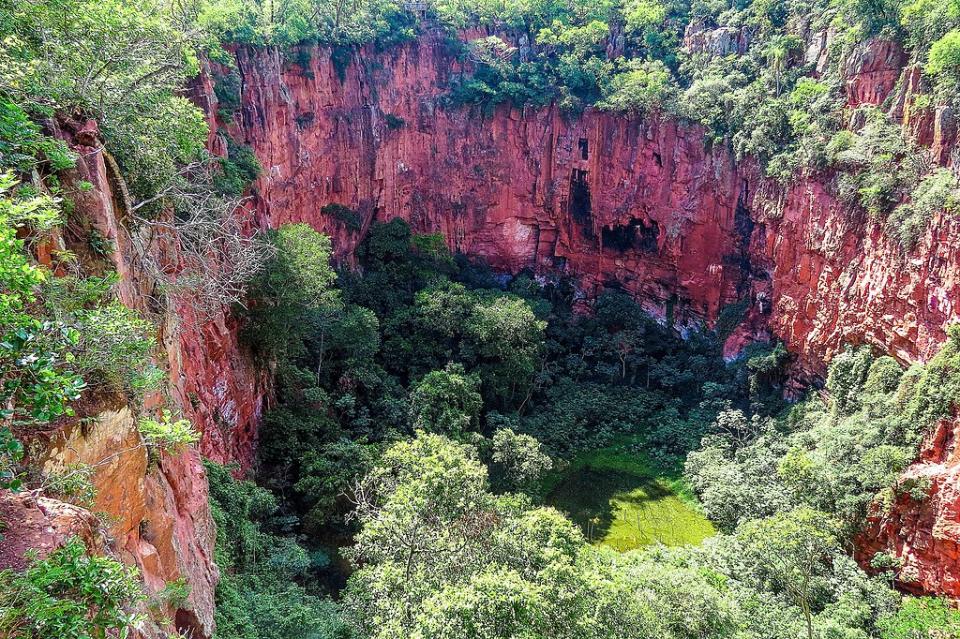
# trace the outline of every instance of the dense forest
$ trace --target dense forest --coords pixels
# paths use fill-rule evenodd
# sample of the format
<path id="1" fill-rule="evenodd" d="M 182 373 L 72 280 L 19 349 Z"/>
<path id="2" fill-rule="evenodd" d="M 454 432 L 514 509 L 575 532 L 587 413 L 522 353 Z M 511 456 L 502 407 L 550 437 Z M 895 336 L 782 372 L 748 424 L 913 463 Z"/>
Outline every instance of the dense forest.
<path id="1" fill-rule="evenodd" d="M 211 466 L 212 498 L 217 508 L 218 549 L 231 575 L 220 584 L 218 629 L 222 636 L 295 636 L 309 625 L 332 636 L 741 637 L 851 636 L 911 637 L 931 629 L 956 628 L 959 616 L 937 600 L 903 599 L 890 587 L 890 557 L 874 557 L 876 576 L 867 576 L 847 554 L 871 504 L 915 488 L 896 479 L 912 458 L 924 427 L 948 414 L 959 393 L 955 376 L 960 334 L 930 364 L 905 371 L 890 357 L 876 357 L 868 348 L 850 349 L 832 363 L 825 400 L 815 396 L 790 406 L 781 400 L 788 354 L 781 346 L 760 348 L 728 365 L 719 352 L 725 325 L 682 338 L 646 316 L 628 296 L 611 290 L 599 298 L 591 315 L 573 313 L 576 291 L 561 282 L 537 282 L 522 275 L 506 280 L 449 254 L 437 236 L 415 236 L 400 220 L 375 227 L 359 251 L 361 273 L 329 269 L 330 241 L 303 225 L 281 227 L 272 237 L 276 254 L 252 286 L 250 340 L 277 365 L 281 404 L 266 417 L 259 445 L 261 483 L 238 482 Z M 563 513 L 577 514 L 586 492 L 627 479 L 616 491 L 644 486 L 650 501 L 685 492 L 721 532 L 629 544 L 606 534 L 618 523 L 600 510 L 574 525 Z M 696 527 L 680 499 L 662 513 L 668 531 Z M 340 552 L 352 563 L 344 589 L 337 558 Z M 637 535 L 661 522 L 638 519 L 633 525 Z M 339 610 L 323 597 L 339 592 Z M 575 485 L 556 490 L 569 474 Z"/>
<path id="2" fill-rule="evenodd" d="M 655 319 L 614 282 L 592 300 L 568 277 L 495 272 L 481 261 L 452 253 L 442 234 L 417 234 L 401 219 L 373 223 L 351 259 L 337 261 L 330 238 L 301 223 L 254 231 L 244 206 L 250 185 L 263 171 L 250 149 L 231 139 L 223 158 L 208 151 L 206 115 L 185 96 L 205 59 L 231 67 L 231 46 L 274 47 L 295 58 L 307 42 L 332 47 L 334 63 L 359 47 L 387 50 L 430 30 L 443 33 L 467 69 L 447 86 L 445 109 L 557 106 L 570 118 L 592 108 L 635 117 L 670 117 L 700 124 L 708 145 L 723 145 L 779 182 L 831 169 L 843 200 L 884 224 L 907 250 L 935 212 L 958 207 L 960 183 L 951 170 L 926 171 L 921 150 L 879 108 L 863 108 L 856 132 L 847 127 L 837 61 L 844 48 L 878 34 L 899 41 L 923 70 L 926 104 L 955 104 L 960 82 L 960 4 L 954 0 L 547 0 L 543 1 L 243 0 L 0 0 L 0 489 L 52 496 L 83 507 L 94 503 L 92 476 L 112 459 L 52 471 L 35 463 L 40 435 L 56 424 L 82 422 L 91 405 L 123 402 L 135 408 L 140 444 L 151 463 L 196 444 L 202 435 L 177 410 L 157 355 L 165 316 L 187 306 L 201 318 L 225 311 L 241 328 L 241 342 L 272 377 L 276 398 L 263 417 L 251 472 L 205 461 L 216 537 L 216 639 L 422 638 L 923 639 L 960 636 L 960 614 L 946 598 L 913 596 L 896 557 L 879 552 L 861 566 L 852 554 L 867 517 L 903 496 L 924 499 L 922 480 L 900 479 L 927 434 L 960 407 L 960 325 L 930 362 L 908 366 L 865 345 L 852 345 L 832 360 L 824 383 L 799 395 L 786 393 L 791 353 L 778 341 L 753 345 L 729 362 L 722 345 L 747 310 L 744 303 L 726 305 L 716 323 L 679 331 L 670 317 Z M 0 570 L 0 636 L 38 639 L 124 637 L 147 618 L 172 629 L 156 610 L 189 596 L 190 585 L 178 580 L 147 596 L 134 569 L 76 539 L 19 570 Z M 95 118 L 109 160 L 121 176 L 124 216 L 149 289 L 136 309 L 121 303 L 109 243 L 77 213 L 93 184 L 74 178 L 79 157 L 64 140 L 72 118 Z M 682 39 L 692 24 L 749 35 L 750 47 L 730 44 L 715 55 L 689 55 Z M 814 76 L 798 31 L 830 27 L 834 36 L 829 64 Z M 215 86 L 225 118 L 239 103 L 227 75 Z M 326 214 L 353 221 L 357 212 L 336 204 Z M 156 247 L 181 256 L 175 270 Z"/>

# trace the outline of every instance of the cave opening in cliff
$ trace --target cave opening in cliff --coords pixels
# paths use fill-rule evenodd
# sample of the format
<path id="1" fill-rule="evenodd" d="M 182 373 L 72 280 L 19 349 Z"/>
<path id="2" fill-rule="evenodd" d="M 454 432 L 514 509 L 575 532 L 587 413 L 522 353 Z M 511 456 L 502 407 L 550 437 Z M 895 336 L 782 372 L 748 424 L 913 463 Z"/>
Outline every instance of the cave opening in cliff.
<path id="1" fill-rule="evenodd" d="M 650 220 L 648 224 L 641 219 L 634 218 L 626 225 L 618 225 L 611 227 L 603 227 L 601 235 L 603 248 L 623 253 L 633 250 L 648 254 L 654 254 L 658 251 L 659 226 L 656 221 Z"/>
<path id="2" fill-rule="evenodd" d="M 591 195 L 589 184 L 587 180 L 588 174 L 587 170 L 574 169 L 571 174 L 569 194 L 569 213 L 574 221 L 578 223 L 588 231 L 592 230 L 591 224 L 592 220 Z"/>

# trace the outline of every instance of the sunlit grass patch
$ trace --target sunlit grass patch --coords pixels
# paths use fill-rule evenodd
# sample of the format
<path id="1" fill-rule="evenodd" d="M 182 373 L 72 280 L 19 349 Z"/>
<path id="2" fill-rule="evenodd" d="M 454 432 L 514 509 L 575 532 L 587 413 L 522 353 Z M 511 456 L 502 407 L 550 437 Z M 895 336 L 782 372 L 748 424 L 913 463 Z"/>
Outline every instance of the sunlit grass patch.
<path id="1" fill-rule="evenodd" d="M 714 527 L 702 514 L 679 473 L 657 468 L 631 445 L 625 443 L 581 455 L 567 467 L 552 474 L 543 485 L 546 502 L 566 513 L 579 525 L 592 543 L 603 544 L 622 551 L 658 543 L 669 545 L 697 544 L 715 533 Z"/>

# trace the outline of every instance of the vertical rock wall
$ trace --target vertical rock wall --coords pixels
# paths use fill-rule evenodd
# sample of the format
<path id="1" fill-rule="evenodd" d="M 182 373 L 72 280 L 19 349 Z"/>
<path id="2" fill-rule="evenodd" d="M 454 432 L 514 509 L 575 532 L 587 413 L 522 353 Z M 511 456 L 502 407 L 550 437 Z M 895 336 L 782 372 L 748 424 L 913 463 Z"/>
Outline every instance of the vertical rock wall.
<path id="1" fill-rule="evenodd" d="M 270 228 L 289 222 L 306 222 L 332 236 L 339 255 L 347 259 L 372 221 L 403 217 L 419 232 L 442 232 L 452 249 L 487 260 L 493 267 L 512 272 L 529 269 L 545 275 L 573 275 L 588 298 L 607 285 L 633 292 L 649 312 L 682 325 L 713 321 L 724 304 L 750 298 L 749 320 L 729 350 L 731 356 L 746 339 L 776 335 L 798 356 L 798 376 L 813 378 L 825 372 L 824 362 L 845 343 L 871 343 L 906 362 L 929 358 L 943 341 L 945 325 L 960 316 L 958 220 L 947 213 L 935 217 L 916 249 L 907 254 L 875 223 L 836 199 L 833 174 L 816 175 L 785 188 L 761 178 L 750 162 L 738 165 L 724 148 L 707 148 L 702 128 L 658 117 L 636 120 L 590 110 L 570 117 L 554 109 L 458 108 L 445 104 L 446 85 L 462 70 L 440 37 L 429 36 L 383 53 L 363 49 L 339 75 L 327 49 L 314 47 L 284 55 L 276 50 L 235 50 L 241 91 L 239 112 L 229 119 L 211 117 L 213 149 L 226 149 L 226 137 L 251 145 L 265 170 L 253 189 L 261 223 Z M 895 44 L 882 40 L 862 45 L 843 66 L 850 104 L 880 104 L 894 88 L 906 58 Z M 953 144 L 948 118 L 906 113 L 895 113 L 944 159 L 943 144 Z M 197 94 L 210 113 L 218 111 L 212 85 L 227 69 L 211 68 Z M 323 207 L 336 202 L 360 213 L 356 225 L 323 213 Z M 909 83 L 904 80 L 894 103 L 910 103 Z"/>
<path id="2" fill-rule="evenodd" d="M 160 321 L 158 364 L 168 371 L 169 385 L 163 392 L 146 398 L 146 409 L 169 405 L 190 419 L 203 436 L 198 448 L 163 454 L 149 460 L 138 431 L 135 414 L 122 398 L 89 397 L 80 408 L 83 419 L 68 421 L 42 436 L 40 464 L 45 471 L 61 471 L 76 463 L 95 466 L 96 501 L 89 511 L 50 499 L 0 494 L 0 516 L 11 526 L 0 542 L 0 566 L 20 566 L 24 548 L 34 547 L 43 552 L 57 547 L 72 534 L 81 534 L 94 551 L 108 552 L 139 568 L 148 594 L 153 596 L 171 582 L 184 579 L 190 587 L 189 599 L 176 609 L 154 599 L 173 624 L 161 628 L 149 622 L 139 629 L 145 637 L 161 637 L 173 629 L 196 638 L 212 637 L 214 629 L 214 592 L 220 574 L 214 561 L 215 529 L 209 506 L 207 478 L 200 456 L 246 468 L 252 463 L 256 429 L 269 394 L 268 375 L 239 344 L 237 323 L 228 309 L 212 317 L 198 317 L 189 303 L 170 308 L 158 307 L 156 285 L 145 272 L 129 232 L 124 187 L 102 145 L 94 121 L 63 121 L 59 133 L 79 156 L 77 166 L 61 175 L 65 185 L 90 182 L 90 189 L 72 189 L 76 214 L 70 221 L 78 238 L 73 247 L 84 264 L 95 271 L 103 265 L 87 264 L 85 243 L 94 229 L 112 248 L 109 267 L 120 275 L 119 298 L 127 305 Z M 105 513 L 105 520 L 99 524 L 90 512 Z M 166 255 L 174 264 L 178 256 Z"/>

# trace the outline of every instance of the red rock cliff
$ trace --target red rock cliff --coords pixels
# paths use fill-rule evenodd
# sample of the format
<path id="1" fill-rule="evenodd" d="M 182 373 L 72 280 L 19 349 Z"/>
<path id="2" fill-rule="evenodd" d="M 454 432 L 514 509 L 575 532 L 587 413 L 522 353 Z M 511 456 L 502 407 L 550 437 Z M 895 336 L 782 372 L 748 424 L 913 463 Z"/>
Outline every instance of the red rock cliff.
<path id="1" fill-rule="evenodd" d="M 47 471 L 57 471 L 72 463 L 94 465 L 97 497 L 90 511 L 51 499 L 0 492 L 0 517 L 9 525 L 0 541 L 0 567 L 22 567 L 26 547 L 47 553 L 73 534 L 81 534 L 93 551 L 109 553 L 139 568 L 148 595 L 156 594 L 169 583 L 183 578 L 190 586 L 190 597 L 176 608 L 164 603 L 159 615 L 154 609 L 138 630 L 143 637 L 166 637 L 176 631 L 200 639 L 212 636 L 214 629 L 214 592 L 220 574 L 214 561 L 215 530 L 209 506 L 207 478 L 200 455 L 222 463 L 238 462 L 243 469 L 252 462 L 255 433 L 268 393 L 267 375 L 238 344 L 236 323 L 227 311 L 200 319 L 188 304 L 166 309 L 148 309 L 156 285 L 146 274 L 127 227 L 123 185 L 101 144 L 95 122 L 66 121 L 58 132 L 78 155 L 77 166 L 60 176 L 67 183 L 89 182 L 91 189 L 74 189 L 75 224 L 82 224 L 80 245 L 75 247 L 82 256 L 84 239 L 94 229 L 111 245 L 110 265 L 120 276 L 119 298 L 129 307 L 152 312 L 161 324 L 157 363 L 169 373 L 168 399 L 147 397 L 147 404 L 170 403 L 203 433 L 198 450 L 186 450 L 178 454 L 162 454 L 150 464 L 138 431 L 134 412 L 119 399 L 96 401 L 98 408 L 84 410 L 84 423 L 66 423 L 46 434 L 44 451 L 36 461 Z M 107 513 L 106 523 L 100 526 L 91 511 Z M 162 616 L 171 619 L 171 624 L 155 624 Z"/>
<path id="2" fill-rule="evenodd" d="M 339 255 L 348 256 L 372 221 L 403 217 L 419 232 L 443 232 L 451 248 L 488 261 L 496 269 L 573 275 L 588 297 L 610 283 L 628 289 L 654 314 L 684 325 L 715 318 L 723 304 L 750 297 L 752 322 L 744 329 L 759 337 L 770 331 L 799 356 L 800 372 L 815 376 L 844 342 L 870 342 L 907 362 L 928 358 L 945 338 L 944 327 L 960 315 L 960 221 L 946 214 L 935 218 L 915 251 L 906 255 L 874 224 L 835 199 L 829 175 L 807 179 L 784 189 L 759 177 L 754 167 L 737 165 L 725 148 L 706 149 L 701 128 L 666 119 L 635 120 L 590 110 L 580 117 L 568 117 L 556 110 L 452 108 L 444 106 L 445 85 L 462 70 L 439 38 L 428 37 L 385 53 L 360 52 L 340 79 L 327 49 L 312 48 L 294 57 L 274 50 L 239 49 L 235 53 L 242 85 L 240 112 L 226 123 L 213 119 L 212 147 L 225 149 L 224 133 L 251 145 L 265 170 L 253 189 L 262 224 L 272 227 L 288 222 L 306 222 L 333 236 Z M 846 64 L 851 104 L 879 103 L 890 93 L 904 61 L 902 51 L 881 40 L 861 50 Z M 348 206 L 360 212 L 363 226 L 357 231 L 320 210 L 331 202 Z M 208 75 L 200 98 L 211 114 L 218 110 Z M 902 116 L 913 125 L 923 118 Z"/>
<path id="3" fill-rule="evenodd" d="M 238 341 L 238 328 L 228 309 L 200 318 L 189 304 L 175 305 L 161 310 L 158 362 L 168 373 L 168 400 L 203 434 L 199 447 L 174 454 L 162 453 L 155 464 L 149 464 L 132 414 L 126 407 L 101 413 L 85 432 L 69 428 L 53 440 L 48 463 L 59 466 L 77 461 L 93 465 L 121 451 L 108 465 L 99 467 L 94 482 L 98 490 L 96 509 L 112 516 L 109 532 L 110 548 L 124 560 L 140 568 L 148 593 L 158 593 L 167 583 L 183 578 L 190 586 L 190 598 L 178 609 L 165 611 L 177 631 L 199 638 L 212 636 L 214 629 L 214 591 L 220 575 L 214 560 L 215 529 L 209 506 L 207 477 L 200 456 L 222 463 L 235 462 L 245 469 L 252 463 L 256 429 L 269 392 L 266 371 L 256 365 Z M 156 285 L 147 275 L 129 232 L 123 182 L 97 139 L 95 124 L 67 122 L 61 134 L 81 158 L 76 168 L 64 176 L 67 180 L 90 182 L 94 187 L 78 195 L 77 210 L 112 246 L 112 266 L 121 277 L 119 296 L 127 306 L 147 312 Z M 146 634 L 159 636 L 159 629 L 146 627 Z M 163 247 L 148 246 L 146 250 L 163 251 Z"/>

